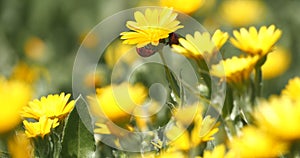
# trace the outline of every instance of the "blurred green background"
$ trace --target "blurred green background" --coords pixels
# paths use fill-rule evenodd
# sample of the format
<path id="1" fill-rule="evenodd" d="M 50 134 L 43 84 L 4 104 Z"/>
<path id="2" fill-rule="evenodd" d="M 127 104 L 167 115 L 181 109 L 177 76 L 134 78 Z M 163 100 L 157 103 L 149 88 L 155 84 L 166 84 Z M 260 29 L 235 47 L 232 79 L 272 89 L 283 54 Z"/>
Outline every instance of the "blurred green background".
<path id="1" fill-rule="evenodd" d="M 124 0 L 109 0 L 111 1 L 100 0 L 96 1 L 92 0 L 81 1 L 75 0 L 67 0 L 63 1 L 53 0 L 0 0 L 0 72 L 2 76 L 10 77 L 14 67 L 18 62 L 22 61 L 28 64 L 45 68 L 48 74 L 44 83 L 40 88 L 40 96 L 47 93 L 68 92 L 72 92 L 72 69 L 77 50 L 85 36 L 91 29 L 104 19 L 122 10 L 134 7 L 150 5 L 161 5 L 160 1 Z M 228 32 L 232 36 L 232 30 L 242 27 L 267 25 L 274 24 L 283 31 L 283 35 L 277 45 L 285 48 L 291 60 L 279 56 L 278 62 L 271 64 L 271 73 L 276 69 L 286 67 L 282 72 L 264 81 L 264 96 L 280 92 L 290 77 L 300 76 L 298 61 L 300 61 L 300 37 L 298 32 L 300 27 L 300 1 L 294 0 L 273 0 L 265 1 L 261 0 L 257 1 L 258 5 L 233 5 L 231 1 L 217 0 L 205 0 L 201 6 L 187 13 L 194 17 L 210 31 L 213 31 L 218 28 Z M 224 58 L 240 52 L 228 42 L 223 49 L 224 53 Z M 176 9 L 178 4 L 170 3 Z M 249 3 L 254 1 L 243 1 Z M 187 6 L 190 1 L 186 1 Z"/>

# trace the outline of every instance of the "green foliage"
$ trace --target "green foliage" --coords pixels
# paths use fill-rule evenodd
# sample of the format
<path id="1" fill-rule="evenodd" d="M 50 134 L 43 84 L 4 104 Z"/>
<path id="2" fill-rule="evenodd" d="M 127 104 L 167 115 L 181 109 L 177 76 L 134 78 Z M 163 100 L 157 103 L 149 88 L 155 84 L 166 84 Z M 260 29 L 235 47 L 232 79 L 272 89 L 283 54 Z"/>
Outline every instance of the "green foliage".
<path id="1" fill-rule="evenodd" d="M 65 134 L 62 145 L 62 157 L 90 157 L 94 154 L 95 148 L 94 138 L 93 133 L 90 132 L 80 118 L 77 111 L 79 109 L 74 109 L 71 113 L 69 117 L 68 122 L 65 128 Z M 80 107 L 82 111 L 82 107 L 86 106 L 85 102 L 82 100 L 77 100 L 76 107 Z"/>

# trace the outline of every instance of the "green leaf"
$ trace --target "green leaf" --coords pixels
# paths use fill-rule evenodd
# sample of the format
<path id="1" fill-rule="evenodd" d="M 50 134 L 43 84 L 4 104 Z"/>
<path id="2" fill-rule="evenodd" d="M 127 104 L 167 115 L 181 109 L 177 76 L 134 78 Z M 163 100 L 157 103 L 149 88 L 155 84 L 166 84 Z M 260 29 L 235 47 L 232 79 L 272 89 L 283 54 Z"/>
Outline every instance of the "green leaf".
<path id="1" fill-rule="evenodd" d="M 92 129 L 92 125 L 90 116 L 88 114 L 88 110 L 86 102 L 81 98 L 79 96 L 79 98 L 76 103 L 76 109 L 74 108 L 69 117 L 68 121 L 66 125 L 64 137 L 62 145 L 62 157 L 92 157 L 95 151 L 95 143 L 93 134 Z M 78 111 L 80 111 L 80 115 L 79 117 Z M 84 124 L 81 118 L 85 121 Z"/>

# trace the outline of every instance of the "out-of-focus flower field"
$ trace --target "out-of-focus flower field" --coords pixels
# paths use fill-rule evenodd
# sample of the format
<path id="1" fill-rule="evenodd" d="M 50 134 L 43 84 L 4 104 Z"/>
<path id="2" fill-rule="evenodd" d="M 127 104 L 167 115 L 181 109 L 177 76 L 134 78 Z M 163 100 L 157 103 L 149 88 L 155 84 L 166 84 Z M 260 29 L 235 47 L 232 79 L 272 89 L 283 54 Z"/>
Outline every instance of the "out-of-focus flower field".
<path id="1" fill-rule="evenodd" d="M 49 0 L 1 0 L 0 5 L 0 157 L 174 157 L 197 157 L 210 158 L 233 157 L 300 157 L 300 65 L 300 37 L 298 32 L 300 27 L 300 0 L 174 0 L 103 0 L 95 1 L 91 0 L 81 1 L 67 0 L 63 1 Z M 106 40 L 100 35 L 92 34 L 91 30 L 106 18 L 121 11 L 138 7 L 147 8 L 136 12 L 123 24 L 126 29 L 119 32 L 119 37 L 105 47 L 104 54 L 98 62 L 96 72 L 86 72 L 82 82 L 87 89 L 94 88 L 96 92 L 85 98 L 87 103 L 83 103 L 78 96 L 74 96 L 72 87 L 75 59 L 79 48 L 97 48 L 98 43 Z M 188 60 L 197 73 L 197 86 L 190 87 L 178 77 L 174 76 L 168 67 L 149 64 L 136 70 L 128 82 L 112 83 L 112 74 L 119 80 L 134 65 L 139 64 L 137 59 L 157 56 L 164 64 L 166 59 L 162 47 L 168 47 L 175 54 Z M 211 82 L 214 78 L 218 78 L 218 85 L 226 84 L 222 109 L 216 110 L 220 116 L 216 118 L 205 113 L 214 102 Z M 162 83 L 168 88 L 165 105 L 161 108 L 157 100 L 151 100 L 150 85 L 157 82 Z M 187 28 L 179 18 L 181 14 L 190 16 L 205 27 L 205 32 L 196 31 L 189 34 L 179 34 L 178 31 Z M 124 132 L 118 128 L 131 132 L 145 132 L 157 129 L 157 131 L 139 138 Z M 83 120 L 78 107 L 87 106 L 90 119 L 88 123 Z M 198 102 L 180 107 L 190 93 L 197 98 Z M 149 107 L 136 110 L 136 106 L 151 102 Z M 171 127 L 162 129 L 170 119 L 174 122 Z M 213 59 L 220 54 L 223 60 L 214 63 Z M 135 138 L 146 144 L 133 144 Z M 121 69 L 115 70 L 117 63 L 122 64 Z M 109 26 L 111 30 L 117 30 L 119 26 Z M 156 6 L 160 8 L 148 7 L 144 6 Z"/>

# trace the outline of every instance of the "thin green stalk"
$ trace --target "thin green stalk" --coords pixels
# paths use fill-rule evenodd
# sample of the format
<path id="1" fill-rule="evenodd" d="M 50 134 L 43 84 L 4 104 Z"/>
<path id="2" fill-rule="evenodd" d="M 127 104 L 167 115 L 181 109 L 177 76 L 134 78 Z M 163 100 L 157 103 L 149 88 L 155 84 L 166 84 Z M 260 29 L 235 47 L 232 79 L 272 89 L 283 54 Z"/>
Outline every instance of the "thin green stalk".
<path id="1" fill-rule="evenodd" d="M 265 56 L 258 60 L 258 61 L 255 67 L 255 91 L 256 97 L 261 97 L 262 91 L 262 72 L 261 68 L 263 64 L 264 64 L 267 59 L 267 55 L 265 55 Z"/>
<path id="2" fill-rule="evenodd" d="M 211 93 L 211 80 L 209 72 L 208 67 L 206 64 L 205 60 L 201 59 L 197 60 L 195 60 L 199 68 L 199 70 L 198 70 L 205 83 L 209 90 L 209 97 Z"/>
<path id="3" fill-rule="evenodd" d="M 52 147 L 52 153 L 51 153 L 53 157 L 54 158 L 59 158 L 61 153 L 62 147 L 61 143 L 62 144 L 60 136 L 55 134 L 56 133 L 53 133 L 50 135 L 53 146 Z"/>
<path id="4" fill-rule="evenodd" d="M 255 91 L 256 97 L 261 97 L 262 91 L 262 83 L 263 85 L 262 80 L 262 71 L 260 66 L 257 66 L 255 69 Z"/>
<path id="5" fill-rule="evenodd" d="M 169 82 L 169 87 L 175 94 L 177 99 L 178 97 L 179 99 L 180 94 L 178 85 L 174 82 L 176 82 L 175 79 L 172 74 L 169 68 L 168 67 L 165 59 L 162 52 L 160 51 L 159 50 L 159 54 L 161 58 L 164 65 L 165 72 L 167 77 L 167 79 Z"/>

